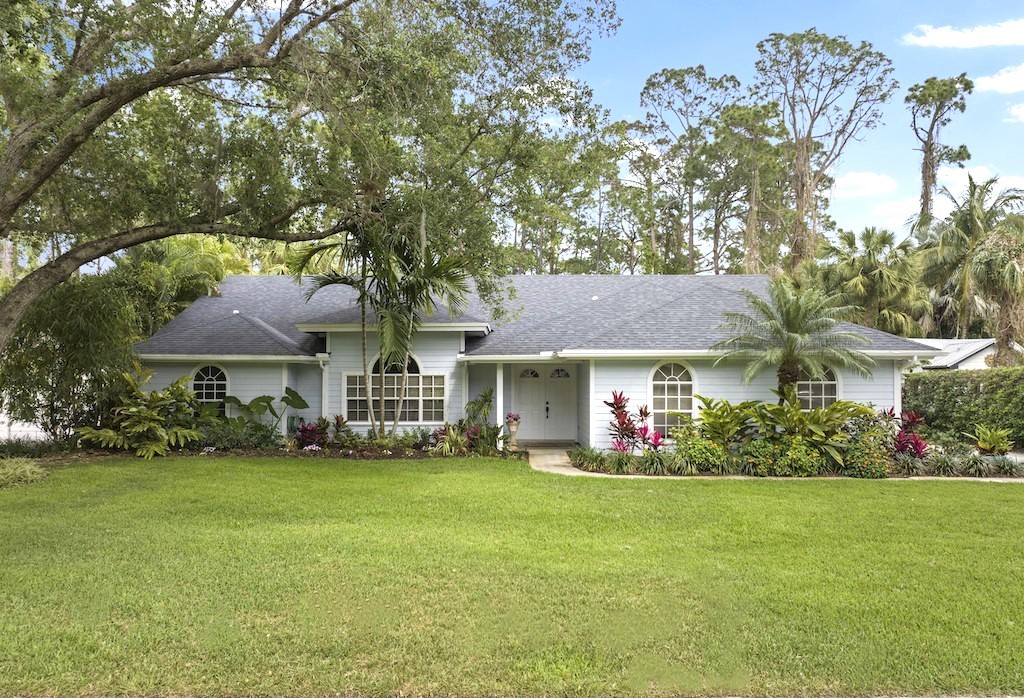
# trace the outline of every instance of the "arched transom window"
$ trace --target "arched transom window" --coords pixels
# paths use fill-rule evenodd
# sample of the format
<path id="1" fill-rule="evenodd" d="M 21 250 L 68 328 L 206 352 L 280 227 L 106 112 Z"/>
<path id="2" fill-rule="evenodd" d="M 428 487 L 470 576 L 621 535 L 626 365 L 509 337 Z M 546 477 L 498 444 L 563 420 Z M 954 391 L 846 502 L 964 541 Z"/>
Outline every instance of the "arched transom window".
<path id="1" fill-rule="evenodd" d="M 567 369 L 561 368 L 556 368 L 550 373 L 550 378 L 555 379 L 560 379 L 571 378 L 570 374 Z"/>
<path id="2" fill-rule="evenodd" d="M 423 375 L 418 363 L 410 357 L 406 372 L 404 398 L 401 402 L 400 423 L 444 422 L 445 375 Z M 392 422 L 399 407 L 399 399 L 402 383 L 402 370 L 400 365 L 387 367 L 381 380 L 381 364 L 379 359 L 373 366 L 370 393 L 376 418 L 380 420 L 380 389 L 383 385 L 384 422 Z M 360 374 L 349 374 L 345 380 L 346 419 L 350 422 L 369 422 L 369 411 L 364 375 Z"/>
<path id="3" fill-rule="evenodd" d="M 802 409 L 812 409 L 825 407 L 837 401 L 838 397 L 838 383 L 834 371 L 827 369 L 821 377 L 816 378 L 804 372 L 801 373 L 796 385 L 797 393 Z"/>
<path id="4" fill-rule="evenodd" d="M 531 368 L 521 370 L 523 371 L 519 374 L 521 379 L 540 379 L 540 374 L 536 370 Z"/>
<path id="5" fill-rule="evenodd" d="M 667 363 L 659 366 L 653 373 L 651 390 L 652 402 L 652 427 L 667 437 L 670 430 L 681 422 L 680 416 L 671 413 L 693 414 L 693 381 L 690 372 L 679 363 Z"/>
<path id="6" fill-rule="evenodd" d="M 227 377 L 224 371 L 218 367 L 210 365 L 199 368 L 194 374 L 192 388 L 200 402 L 218 405 L 218 411 L 222 416 L 225 412 L 224 401 L 227 394 Z"/>

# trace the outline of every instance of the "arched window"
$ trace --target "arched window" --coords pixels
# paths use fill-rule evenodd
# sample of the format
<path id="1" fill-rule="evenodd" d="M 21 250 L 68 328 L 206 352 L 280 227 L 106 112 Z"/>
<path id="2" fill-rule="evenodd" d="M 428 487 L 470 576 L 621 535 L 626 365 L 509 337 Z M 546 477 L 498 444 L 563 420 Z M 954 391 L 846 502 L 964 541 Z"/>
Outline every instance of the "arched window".
<path id="1" fill-rule="evenodd" d="M 444 422 L 445 375 L 423 375 L 417 361 L 410 357 L 407 367 L 404 396 L 401 403 L 400 423 Z M 399 399 L 402 383 L 402 371 L 400 366 L 387 367 L 381 379 L 381 363 L 379 359 L 374 363 L 369 394 L 372 398 L 375 417 L 380 420 L 380 390 L 383 386 L 384 409 L 383 418 L 385 422 L 393 422 L 399 406 Z M 363 374 L 349 374 L 345 380 L 346 417 L 349 422 L 369 422 L 369 411 L 365 382 Z"/>
<path id="2" fill-rule="evenodd" d="M 529 368 L 521 370 L 520 379 L 539 379 L 540 375 L 535 369 Z"/>
<path id="3" fill-rule="evenodd" d="M 563 368 L 555 368 L 551 373 L 549 377 L 553 379 L 566 379 L 571 377 L 569 372 Z"/>
<path id="4" fill-rule="evenodd" d="M 196 394 L 198 400 L 203 403 L 211 403 L 218 405 L 218 413 L 223 416 L 225 412 L 224 400 L 227 393 L 227 376 L 223 370 L 215 366 L 210 365 L 199 368 L 194 374 L 192 388 Z"/>
<path id="5" fill-rule="evenodd" d="M 683 420 L 677 415 L 669 413 L 674 412 L 693 414 L 693 381 L 690 372 L 679 363 L 666 363 L 657 367 L 652 376 L 651 394 L 652 398 L 651 412 L 653 428 L 665 436 L 669 435 L 670 429 L 678 425 Z"/>
<path id="6" fill-rule="evenodd" d="M 832 370 L 826 369 L 824 374 L 820 377 L 816 378 L 802 371 L 796 384 L 797 394 L 802 409 L 806 410 L 825 407 L 837 401 L 838 397 L 838 384 L 836 376 Z"/>

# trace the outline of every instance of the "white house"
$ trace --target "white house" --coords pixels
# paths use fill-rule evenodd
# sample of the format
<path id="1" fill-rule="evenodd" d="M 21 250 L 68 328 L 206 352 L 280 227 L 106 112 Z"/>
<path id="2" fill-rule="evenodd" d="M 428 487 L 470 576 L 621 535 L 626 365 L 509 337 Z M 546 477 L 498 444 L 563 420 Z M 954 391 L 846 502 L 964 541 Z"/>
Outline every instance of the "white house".
<path id="1" fill-rule="evenodd" d="M 996 352 L 996 340 L 992 338 L 962 339 L 936 339 L 926 338 L 915 340 L 934 348 L 940 352 L 920 368 L 927 370 L 958 369 L 965 370 L 973 370 L 991 368 L 987 361 Z"/>
<path id="2" fill-rule="evenodd" d="M 726 312 L 748 308 L 742 289 L 765 292 L 767 276 L 509 276 L 509 296 L 503 303 L 506 319 L 494 320 L 489 308 L 476 296 L 463 316 L 425 315 L 414 348 L 401 422 L 406 427 L 435 427 L 462 417 L 465 403 L 490 387 L 495 395 L 493 418 L 501 422 L 509 411 L 521 414 L 520 441 L 569 441 L 609 448 L 607 400 L 613 390 L 624 391 L 634 405 L 649 405 L 654 427 L 664 432 L 674 421 L 669 411 L 698 412 L 697 394 L 737 401 L 749 399 L 774 400 L 775 375 L 768 371 L 749 384 L 741 382 L 742 361 L 716 362 L 718 354 L 712 347 L 727 336 L 720 328 Z M 296 415 L 311 418 L 343 414 L 353 428 L 368 427 L 360 341 L 359 308 L 351 288 L 328 287 L 306 301 L 307 284 L 298 285 L 289 277 L 233 276 L 222 282 L 219 294 L 199 299 L 153 337 L 137 346 L 143 362 L 155 372 L 151 386 L 159 388 L 187 375 L 202 400 L 216 402 L 231 394 L 244 401 L 262 395 L 281 396 L 287 386 L 299 392 L 311 406 Z M 900 410 L 903 366 L 936 355 L 934 348 L 869 328 L 847 325 L 872 341 L 865 351 L 877 362 L 870 379 L 841 369 L 819 381 L 804 380 L 798 387 L 806 405 L 819 406 L 840 398 Z M 384 375 L 386 419 L 393 419 L 400 375 Z M 370 334 L 370 364 L 376 364 L 376 339 Z"/>

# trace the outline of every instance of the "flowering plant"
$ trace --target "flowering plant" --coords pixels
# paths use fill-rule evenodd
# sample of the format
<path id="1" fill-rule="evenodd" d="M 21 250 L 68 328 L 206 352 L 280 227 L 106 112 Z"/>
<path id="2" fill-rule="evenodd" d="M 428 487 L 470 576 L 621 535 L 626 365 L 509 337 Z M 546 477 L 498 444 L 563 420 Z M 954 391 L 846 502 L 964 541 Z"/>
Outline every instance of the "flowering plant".
<path id="1" fill-rule="evenodd" d="M 508 412 L 506 416 L 506 421 L 509 423 L 513 423 L 518 424 L 520 421 L 520 414 L 512 412 Z"/>

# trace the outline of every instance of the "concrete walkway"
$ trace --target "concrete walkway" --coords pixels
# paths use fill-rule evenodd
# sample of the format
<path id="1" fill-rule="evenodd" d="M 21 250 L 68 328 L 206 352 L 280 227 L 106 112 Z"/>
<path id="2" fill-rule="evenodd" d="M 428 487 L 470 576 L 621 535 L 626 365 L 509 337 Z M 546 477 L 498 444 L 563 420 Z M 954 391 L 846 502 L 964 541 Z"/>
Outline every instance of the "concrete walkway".
<path id="1" fill-rule="evenodd" d="M 663 480 L 722 479 L 741 480 L 745 479 L 756 480 L 782 480 L 791 481 L 804 480 L 808 478 L 778 477 L 753 477 L 741 475 L 711 475 L 679 476 L 664 475 L 660 476 L 632 475 L 586 472 L 573 467 L 570 462 L 565 448 L 534 448 L 527 451 L 528 462 L 533 470 L 567 476 L 581 476 L 603 478 L 649 479 Z M 1024 478 L 988 477 L 984 478 L 926 476 L 886 478 L 890 481 L 923 480 L 993 483 L 1007 483 L 1024 484 Z"/>

